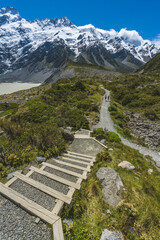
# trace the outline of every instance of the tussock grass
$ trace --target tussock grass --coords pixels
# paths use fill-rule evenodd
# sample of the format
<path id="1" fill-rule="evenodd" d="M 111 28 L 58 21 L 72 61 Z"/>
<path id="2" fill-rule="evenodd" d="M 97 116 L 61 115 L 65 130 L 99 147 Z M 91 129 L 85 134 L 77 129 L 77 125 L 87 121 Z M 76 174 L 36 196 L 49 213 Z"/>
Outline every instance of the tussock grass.
<path id="1" fill-rule="evenodd" d="M 118 230 L 122 232 L 125 239 L 129 240 L 131 239 L 140 240 L 138 239 L 148 240 L 153 239 L 158 240 L 160 237 L 160 190 L 159 185 L 160 179 L 160 175 L 156 168 L 151 163 L 149 158 L 145 157 L 135 150 L 120 143 L 107 141 L 107 136 L 106 141 L 109 148 L 113 148 L 113 151 L 108 152 L 107 150 L 102 151 L 97 157 L 97 161 L 92 170 L 87 180 L 82 183 L 82 188 L 74 194 L 73 202 L 71 208 L 66 206 L 62 214 L 62 218 L 71 218 L 73 221 L 73 225 L 69 227 L 64 224 L 65 239 L 76 240 L 84 239 L 88 240 L 92 239 L 99 240 L 102 232 L 105 228 L 112 230 Z M 123 201 L 114 209 L 113 209 L 103 202 L 102 191 L 101 185 L 96 176 L 96 173 L 100 167 L 110 167 L 116 170 L 120 176 L 125 186 L 126 190 L 122 192 Z M 135 170 L 130 171 L 117 166 L 123 160 L 131 162 L 135 166 Z M 148 169 L 153 168 L 153 173 L 149 176 Z M 107 213 L 107 209 L 110 209 L 111 215 Z"/>

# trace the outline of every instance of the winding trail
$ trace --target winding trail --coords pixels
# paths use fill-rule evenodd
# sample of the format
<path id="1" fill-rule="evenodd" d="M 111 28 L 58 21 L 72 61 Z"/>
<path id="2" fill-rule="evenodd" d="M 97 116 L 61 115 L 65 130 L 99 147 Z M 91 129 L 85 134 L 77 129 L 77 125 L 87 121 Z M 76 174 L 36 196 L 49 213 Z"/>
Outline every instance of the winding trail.
<path id="1" fill-rule="evenodd" d="M 136 144 L 124 138 L 119 134 L 114 126 L 114 124 L 110 116 L 110 112 L 108 110 L 109 105 L 110 107 L 110 103 L 108 100 L 106 103 L 105 99 L 105 95 L 103 98 L 100 114 L 100 121 L 96 126 L 95 124 L 94 128 L 101 128 L 106 129 L 109 131 L 111 131 L 117 133 L 121 139 L 122 143 L 134 149 L 138 150 L 141 154 L 145 155 L 149 155 L 155 162 L 157 167 L 160 169 L 160 152 L 154 151 L 142 146 Z M 105 90 L 107 95 L 108 95 L 111 93 L 107 90 Z"/>

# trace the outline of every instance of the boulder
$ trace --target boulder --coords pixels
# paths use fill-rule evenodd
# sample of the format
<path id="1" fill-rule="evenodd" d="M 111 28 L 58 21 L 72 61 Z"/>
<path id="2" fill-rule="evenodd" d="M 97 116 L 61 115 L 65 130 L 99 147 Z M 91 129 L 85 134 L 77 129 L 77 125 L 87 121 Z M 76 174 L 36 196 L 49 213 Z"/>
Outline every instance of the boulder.
<path id="1" fill-rule="evenodd" d="M 98 170 L 96 174 L 97 178 L 102 182 L 103 190 L 102 189 L 103 197 L 104 201 L 110 205 L 112 207 L 116 207 L 121 200 L 120 194 L 123 189 L 125 189 L 121 179 L 120 177 L 115 170 L 109 167 L 103 167 Z"/>
<path id="2" fill-rule="evenodd" d="M 109 231 L 108 229 L 104 229 L 106 230 L 103 230 L 100 240 L 122 240 L 123 238 L 122 234 L 120 232 L 116 231 Z"/>
<path id="3" fill-rule="evenodd" d="M 41 156 L 38 156 L 36 159 L 38 163 L 41 163 L 46 161 L 46 158 Z"/>
<path id="4" fill-rule="evenodd" d="M 122 162 L 118 164 L 118 166 L 128 170 L 134 170 L 135 168 L 136 167 L 129 162 L 127 161 L 122 161 Z"/>

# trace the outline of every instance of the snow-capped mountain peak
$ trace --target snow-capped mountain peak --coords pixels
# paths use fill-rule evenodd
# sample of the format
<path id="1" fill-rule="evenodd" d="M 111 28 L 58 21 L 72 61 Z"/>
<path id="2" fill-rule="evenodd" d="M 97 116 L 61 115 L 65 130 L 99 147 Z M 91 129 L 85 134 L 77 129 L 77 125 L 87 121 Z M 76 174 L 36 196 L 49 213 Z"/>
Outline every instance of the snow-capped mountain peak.
<path id="1" fill-rule="evenodd" d="M 61 26 L 69 27 L 73 25 L 67 17 L 63 17 L 61 18 L 57 18 L 53 19 L 53 24 L 54 22 L 55 27 L 63 27 Z"/>
<path id="2" fill-rule="evenodd" d="M 18 11 L 14 8 L 12 7 L 6 7 L 1 9 L 0 10 L 0 25 L 5 24 L 11 22 L 13 22 L 21 20 L 21 18 Z"/>
<path id="3" fill-rule="evenodd" d="M 17 69 L 22 68 L 30 64 L 32 59 L 34 58 L 34 62 L 39 61 L 46 61 L 48 54 L 55 55 L 55 48 L 59 53 L 57 58 L 66 56 L 65 59 L 69 58 L 73 61 L 99 65 L 111 69 L 117 69 L 117 66 L 122 65 L 129 67 L 130 69 L 135 69 L 154 57 L 160 50 L 153 44 L 149 40 L 145 40 L 140 36 L 138 32 L 134 30 L 130 31 L 125 28 L 123 28 L 118 32 L 113 29 L 109 30 L 105 30 L 97 28 L 91 24 L 77 27 L 66 17 L 50 19 L 48 18 L 40 20 L 29 21 L 21 17 L 16 9 L 11 7 L 8 7 L 0 9 L 0 60 L 1 58 L 0 67 L 0 74 Z"/>

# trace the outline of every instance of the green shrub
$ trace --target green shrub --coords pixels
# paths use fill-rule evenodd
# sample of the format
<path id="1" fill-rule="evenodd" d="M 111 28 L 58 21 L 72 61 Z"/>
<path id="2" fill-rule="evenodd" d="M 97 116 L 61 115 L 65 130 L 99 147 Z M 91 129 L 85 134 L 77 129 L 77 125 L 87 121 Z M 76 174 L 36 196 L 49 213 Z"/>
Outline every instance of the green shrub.
<path id="1" fill-rule="evenodd" d="M 112 105 L 111 106 L 110 105 L 108 109 L 110 112 L 117 111 L 117 110 L 116 106 Z"/>
<path id="2" fill-rule="evenodd" d="M 117 124 L 120 128 L 123 128 L 124 124 L 124 122 L 120 120 L 119 121 L 118 119 Z"/>
<path id="3" fill-rule="evenodd" d="M 107 135 L 107 140 L 110 142 L 121 142 L 121 140 L 119 136 L 117 136 L 119 135 L 113 132 L 108 132 Z"/>
<path id="4" fill-rule="evenodd" d="M 85 91 L 85 86 L 81 81 L 77 81 L 74 85 L 73 89 L 76 90 Z"/>
<path id="5" fill-rule="evenodd" d="M 105 137 L 105 131 L 104 133 L 103 128 L 97 128 L 99 129 L 95 129 L 92 134 L 93 137 L 96 137 L 97 140 L 100 140 L 105 139 L 106 135 Z"/>
<path id="6" fill-rule="evenodd" d="M 155 112 L 156 111 L 154 111 L 151 109 L 146 109 L 144 113 L 145 117 L 146 117 L 151 120 L 154 120 L 158 118 L 158 117 Z"/>
<path id="7" fill-rule="evenodd" d="M 112 160 L 112 159 L 109 154 L 107 150 L 105 148 L 105 150 L 99 153 L 98 153 L 96 158 L 98 162 L 104 162 L 102 161 L 107 162 L 111 162 Z"/>

